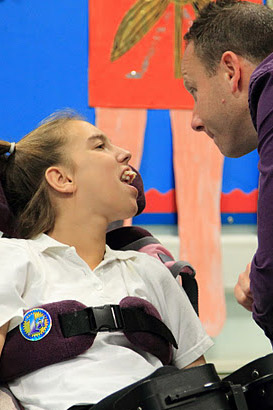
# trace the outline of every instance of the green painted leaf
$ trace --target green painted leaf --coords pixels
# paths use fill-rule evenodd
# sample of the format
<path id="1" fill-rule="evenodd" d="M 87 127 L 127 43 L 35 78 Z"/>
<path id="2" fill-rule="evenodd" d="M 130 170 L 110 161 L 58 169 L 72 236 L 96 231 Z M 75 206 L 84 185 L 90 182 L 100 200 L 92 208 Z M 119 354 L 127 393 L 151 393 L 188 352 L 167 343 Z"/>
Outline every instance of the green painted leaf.
<path id="1" fill-rule="evenodd" d="M 117 32 L 115 36 L 111 54 L 111 61 L 115 61 L 132 48 L 135 44 L 139 42 L 143 37 L 154 25 L 162 15 L 166 9 L 171 0 L 138 0 L 133 7 L 131 7 L 124 17 L 118 28 Z"/>

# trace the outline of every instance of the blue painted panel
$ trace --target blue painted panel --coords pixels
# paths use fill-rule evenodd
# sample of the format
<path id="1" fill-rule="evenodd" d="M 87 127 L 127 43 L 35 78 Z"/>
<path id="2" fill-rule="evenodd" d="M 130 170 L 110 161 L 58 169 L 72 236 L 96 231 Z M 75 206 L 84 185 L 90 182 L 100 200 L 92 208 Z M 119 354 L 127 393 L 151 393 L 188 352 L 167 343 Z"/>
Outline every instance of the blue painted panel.
<path id="1" fill-rule="evenodd" d="M 0 115 L 0 134 L 2 138 L 16 140 L 36 126 L 39 121 L 57 109 L 71 107 L 78 110 L 92 122 L 94 118 L 94 109 L 88 108 L 87 99 L 87 70 L 88 66 L 87 51 L 88 29 L 87 10 L 88 0 L 78 2 L 71 0 L 49 0 L 42 2 L 35 0 L 26 1 L 0 1 L 1 22 L 0 27 L 1 49 L 1 66 L 0 89 L 1 100 Z"/>
<path id="2" fill-rule="evenodd" d="M 140 170 L 145 186 L 145 192 L 152 188 L 157 188 L 162 194 L 175 187 L 172 154 L 173 150 L 172 145 L 172 134 L 169 110 L 147 110 L 147 122 L 145 136 L 143 155 Z"/>
<path id="3" fill-rule="evenodd" d="M 249 154 L 241 158 L 236 159 L 230 158 L 225 158 L 224 165 L 223 173 L 223 177 L 222 192 L 228 193 L 237 188 L 241 189 L 243 192 L 248 193 L 252 191 L 258 187 L 258 181 L 259 175 L 257 166 L 259 157 L 258 156 L 257 149 Z"/>
<path id="4" fill-rule="evenodd" d="M 171 213 L 153 213 L 149 214 L 141 214 L 136 217 L 133 218 L 133 224 L 136 225 L 170 225 L 177 224 L 177 214 Z"/>
<path id="5" fill-rule="evenodd" d="M 237 224 L 245 224 L 249 225 L 256 224 L 257 222 L 257 214 L 255 213 L 222 213 L 221 216 L 221 220 L 222 224 L 230 224 L 228 225 Z"/>

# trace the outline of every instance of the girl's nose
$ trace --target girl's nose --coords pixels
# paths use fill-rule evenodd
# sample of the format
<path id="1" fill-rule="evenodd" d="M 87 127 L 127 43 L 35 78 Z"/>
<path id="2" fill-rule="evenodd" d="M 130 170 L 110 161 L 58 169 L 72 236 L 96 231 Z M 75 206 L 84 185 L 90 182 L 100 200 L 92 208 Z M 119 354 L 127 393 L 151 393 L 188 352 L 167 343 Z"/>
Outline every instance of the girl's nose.
<path id="1" fill-rule="evenodd" d="M 128 163 L 130 160 L 132 156 L 130 152 L 130 151 L 127 150 L 119 147 L 117 147 L 117 158 L 118 162 L 123 162 Z"/>

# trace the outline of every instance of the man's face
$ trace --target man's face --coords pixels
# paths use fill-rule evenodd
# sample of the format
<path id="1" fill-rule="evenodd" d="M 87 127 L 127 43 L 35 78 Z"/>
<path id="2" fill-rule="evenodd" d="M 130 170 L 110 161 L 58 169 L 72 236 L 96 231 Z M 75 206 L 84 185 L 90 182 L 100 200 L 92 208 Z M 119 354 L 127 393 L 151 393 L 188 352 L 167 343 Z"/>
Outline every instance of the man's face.
<path id="1" fill-rule="evenodd" d="M 234 93 L 231 81 L 231 74 L 225 64 L 220 63 L 215 74 L 211 76 L 208 75 L 205 67 L 195 53 L 193 42 L 190 42 L 186 48 L 182 64 L 182 72 L 186 89 L 191 93 L 194 99 L 194 106 L 191 126 L 196 131 L 204 131 L 215 143 L 223 154 L 229 157 L 239 157 L 253 150 L 257 146 L 253 146 L 253 140 L 257 138 L 250 116 L 248 108 L 247 91 L 248 87 L 242 91 Z"/>

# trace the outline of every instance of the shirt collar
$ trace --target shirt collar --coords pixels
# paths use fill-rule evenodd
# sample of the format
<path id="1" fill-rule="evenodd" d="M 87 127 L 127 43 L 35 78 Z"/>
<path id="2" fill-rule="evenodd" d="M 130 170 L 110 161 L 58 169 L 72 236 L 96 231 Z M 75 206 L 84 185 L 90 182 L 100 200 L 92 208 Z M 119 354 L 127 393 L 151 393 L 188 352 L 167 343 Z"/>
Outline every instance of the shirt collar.
<path id="1" fill-rule="evenodd" d="M 54 239 L 46 234 L 42 233 L 35 238 L 31 240 L 35 246 L 36 247 L 40 250 L 39 251 L 43 252 L 49 249 L 55 248 L 58 249 L 65 249 L 70 248 L 70 246 L 66 244 L 60 242 Z"/>
<path id="2" fill-rule="evenodd" d="M 36 248 L 38 248 L 40 252 L 44 252 L 50 249 L 55 249 L 56 251 L 60 250 L 64 250 L 70 248 L 74 248 L 69 245 L 62 243 L 43 233 L 31 240 Z M 120 251 L 111 249 L 108 245 L 106 245 L 104 257 L 103 261 L 107 262 L 107 263 L 117 259 L 121 260 L 125 260 L 133 258 L 137 255 L 135 251 Z"/>
<path id="3" fill-rule="evenodd" d="M 106 249 L 104 257 L 104 260 L 108 262 L 108 261 L 116 259 L 123 260 L 131 259 L 136 257 L 136 251 L 129 251 L 131 250 L 125 251 L 120 251 L 111 249 L 108 245 L 106 245 Z"/>

